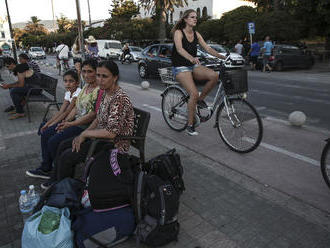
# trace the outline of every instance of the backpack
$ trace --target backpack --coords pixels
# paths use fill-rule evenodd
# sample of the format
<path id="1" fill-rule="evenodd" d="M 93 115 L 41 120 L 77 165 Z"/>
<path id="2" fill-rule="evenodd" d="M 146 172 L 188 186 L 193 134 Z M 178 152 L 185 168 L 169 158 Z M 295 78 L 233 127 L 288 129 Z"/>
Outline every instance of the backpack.
<path id="1" fill-rule="evenodd" d="M 134 181 L 134 176 L 130 162 L 129 155 L 120 153 L 117 149 L 112 149 L 109 153 L 109 149 L 105 149 L 92 157 L 87 165 L 85 178 L 87 178 L 87 184 L 86 182 L 91 207 L 95 210 L 104 210 L 130 204 L 132 200 Z"/>
<path id="2" fill-rule="evenodd" d="M 181 164 L 180 156 L 179 155 L 176 151 L 175 149 L 172 149 L 167 152 L 156 157 L 148 161 L 146 165 L 146 169 L 148 172 L 148 174 L 151 174 L 159 176 L 162 180 L 169 180 L 179 194 L 183 194 L 182 193 L 185 189 L 184 182 L 182 178 L 183 176 L 183 168 Z"/>
<path id="3" fill-rule="evenodd" d="M 172 241 L 177 241 L 180 227 L 178 220 L 179 199 L 184 189 L 184 185 L 182 177 L 183 169 L 181 165 L 179 156 L 174 148 L 166 153 L 158 156 L 146 163 L 144 168 L 148 171 L 140 171 L 137 175 L 135 183 L 134 196 L 135 215 L 137 220 L 137 230 L 136 232 L 137 244 L 142 243 L 155 247 L 165 245 Z"/>

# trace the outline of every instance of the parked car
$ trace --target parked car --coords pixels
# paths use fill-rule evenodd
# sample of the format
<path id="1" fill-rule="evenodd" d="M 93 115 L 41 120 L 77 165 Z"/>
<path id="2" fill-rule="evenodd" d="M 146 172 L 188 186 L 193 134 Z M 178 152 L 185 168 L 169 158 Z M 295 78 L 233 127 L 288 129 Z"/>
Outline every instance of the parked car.
<path id="1" fill-rule="evenodd" d="M 46 55 L 44 51 L 41 47 L 31 47 L 28 52 L 28 55 L 33 59 L 46 59 Z"/>
<path id="2" fill-rule="evenodd" d="M 138 63 L 138 71 L 141 78 L 147 78 L 151 76 L 159 76 L 158 69 L 166 67 L 171 67 L 172 65 L 171 57 L 173 44 L 156 44 L 146 47 L 141 54 L 141 58 Z M 202 63 L 206 66 L 210 68 L 215 70 L 219 69 L 220 62 L 218 58 L 214 58 L 208 57 L 202 51 L 198 50 L 197 55 Z"/>
<path id="3" fill-rule="evenodd" d="M 141 54 L 143 50 L 142 48 L 135 46 L 129 46 L 130 52 L 133 58 L 133 61 L 137 61 L 141 59 Z"/>
<path id="4" fill-rule="evenodd" d="M 230 52 L 230 50 L 224 46 L 217 44 L 208 44 L 209 46 L 215 50 L 220 54 L 224 56 L 226 56 L 227 53 L 230 53 L 230 59 L 225 63 L 225 67 L 228 69 L 233 69 L 237 68 L 238 69 L 244 67 L 245 63 L 245 61 L 243 57 L 239 54 L 238 53 Z M 215 57 L 207 53 L 206 52 L 203 48 L 198 45 L 198 48 L 205 53 L 208 57 L 215 58 Z"/>
<path id="5" fill-rule="evenodd" d="M 119 59 L 122 52 L 122 46 L 120 41 L 116 40 L 97 40 L 98 47 L 99 51 L 98 56 L 99 54 L 99 57 L 108 59 L 110 58 Z"/>
<path id="6" fill-rule="evenodd" d="M 296 46 L 286 45 L 283 44 L 279 45 L 275 45 L 272 54 L 269 59 L 270 65 L 274 70 L 281 71 L 284 69 L 291 68 L 301 68 L 308 69 L 312 67 L 314 63 L 314 59 L 311 54 L 308 54 L 304 52 L 304 50 Z M 263 60 L 262 55 L 258 57 L 257 69 L 262 69 L 263 65 Z"/>

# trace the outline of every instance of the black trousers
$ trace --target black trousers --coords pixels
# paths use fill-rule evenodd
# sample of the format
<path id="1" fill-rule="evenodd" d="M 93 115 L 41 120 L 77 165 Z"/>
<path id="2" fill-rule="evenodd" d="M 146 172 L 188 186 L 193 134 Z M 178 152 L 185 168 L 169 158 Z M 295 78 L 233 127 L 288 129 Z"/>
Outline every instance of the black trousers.
<path id="1" fill-rule="evenodd" d="M 55 160 L 53 174 L 50 181 L 59 181 L 67 177 L 74 177 L 74 173 L 76 165 L 85 162 L 88 152 L 92 143 L 92 140 L 87 140 L 81 144 L 79 152 L 72 152 L 72 145 L 73 137 L 62 142 L 59 147 L 57 151 L 56 159 Z M 113 148 L 113 144 L 105 142 L 99 142 L 96 147 L 93 154 L 95 154 L 102 149 L 104 149 L 105 144 L 109 149 Z"/>

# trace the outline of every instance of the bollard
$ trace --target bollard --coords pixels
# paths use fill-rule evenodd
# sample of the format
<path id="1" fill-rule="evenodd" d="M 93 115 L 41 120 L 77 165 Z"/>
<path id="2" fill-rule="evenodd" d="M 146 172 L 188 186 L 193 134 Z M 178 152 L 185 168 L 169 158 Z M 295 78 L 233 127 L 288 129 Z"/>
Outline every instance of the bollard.
<path id="1" fill-rule="evenodd" d="M 142 81 L 141 84 L 141 88 L 145 90 L 146 90 L 150 87 L 150 83 L 147 81 Z"/>
<path id="2" fill-rule="evenodd" d="M 294 126 L 298 126 L 300 127 L 305 123 L 306 119 L 306 115 L 301 111 L 295 111 L 289 114 L 289 120 L 290 124 Z"/>

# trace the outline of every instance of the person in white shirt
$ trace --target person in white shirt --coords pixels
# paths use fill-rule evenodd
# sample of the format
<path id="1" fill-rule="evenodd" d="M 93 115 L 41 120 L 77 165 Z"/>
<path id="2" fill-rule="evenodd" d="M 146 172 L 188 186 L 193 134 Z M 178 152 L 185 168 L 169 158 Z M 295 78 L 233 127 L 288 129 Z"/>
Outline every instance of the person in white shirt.
<path id="1" fill-rule="evenodd" d="M 235 46 L 235 52 L 241 55 L 242 55 L 243 49 L 242 40 L 239 40 L 237 44 Z"/>
<path id="2" fill-rule="evenodd" d="M 68 62 L 69 56 L 69 48 L 66 44 L 62 43 L 58 46 L 57 46 L 55 50 L 57 54 L 57 58 L 61 64 L 62 68 L 65 69 L 65 64 L 69 63 Z"/>

